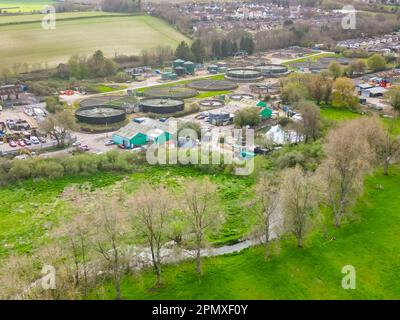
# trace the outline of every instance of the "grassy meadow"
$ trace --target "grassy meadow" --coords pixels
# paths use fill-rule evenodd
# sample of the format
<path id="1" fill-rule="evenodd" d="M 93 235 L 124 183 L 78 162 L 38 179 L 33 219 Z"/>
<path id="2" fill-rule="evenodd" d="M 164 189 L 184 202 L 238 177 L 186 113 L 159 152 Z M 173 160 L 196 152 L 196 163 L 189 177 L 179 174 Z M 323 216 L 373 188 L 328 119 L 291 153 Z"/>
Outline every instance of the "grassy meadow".
<path id="1" fill-rule="evenodd" d="M 204 276 L 199 279 L 195 274 L 194 263 L 190 261 L 164 267 L 164 285 L 156 290 L 148 290 L 154 285 L 155 277 L 152 270 L 132 276 L 125 276 L 122 283 L 122 296 L 126 299 L 398 299 L 400 295 L 400 168 L 396 167 L 387 178 L 379 171 L 367 178 L 365 192 L 354 209 L 354 220 L 340 229 L 329 229 L 329 238 L 325 239 L 321 234 L 315 234 L 309 239 L 305 248 L 299 250 L 295 245 L 295 240 L 289 238 L 273 244 L 274 255 L 269 262 L 264 259 L 262 247 L 254 247 L 236 254 L 204 259 Z M 342 267 L 350 264 L 356 268 L 356 290 L 344 290 L 341 286 L 342 276 Z M 90 298 L 114 299 L 114 288 L 109 282 L 96 289 Z"/>
<path id="2" fill-rule="evenodd" d="M 34 12 L 43 10 L 45 5 L 50 5 L 55 2 L 51 0 L 0 0 L 0 8 L 4 8 L 4 10 L 8 13 L 23 13 Z"/>
<path id="3" fill-rule="evenodd" d="M 10 24 L 0 24 L 0 32 L 2 39 L 0 68 L 11 67 L 15 64 L 22 64 L 28 61 L 30 65 L 37 63 L 53 67 L 62 62 L 66 62 L 74 54 L 82 54 L 89 55 L 98 49 L 102 50 L 106 56 L 112 57 L 116 54 L 139 54 L 143 48 L 149 48 L 161 45 L 169 45 L 174 48 L 180 41 L 188 39 L 162 20 L 148 16 L 132 16 L 110 15 L 95 17 L 84 16 L 77 19 L 66 18 L 57 20 L 56 29 L 50 30 L 43 29 L 40 21 L 28 23 Z"/>
<path id="4" fill-rule="evenodd" d="M 13 251 L 19 253 L 27 253 L 43 244 L 49 237 L 51 229 L 59 224 L 62 219 L 69 217 L 68 206 L 60 197 L 65 187 L 72 184 L 89 184 L 94 188 L 106 187 L 122 179 L 124 175 L 112 173 L 99 173 L 94 175 L 74 177 L 65 177 L 52 180 L 25 181 L 0 188 L 0 261 L 3 254 L 7 255 Z M 226 222 L 218 234 L 209 240 L 216 245 L 220 245 L 237 241 L 249 231 L 253 215 L 251 211 L 245 205 L 252 198 L 252 191 L 251 187 L 254 181 L 253 177 L 242 177 L 219 173 L 210 178 L 217 186 L 221 206 L 225 213 Z M 124 190 L 128 193 L 136 192 L 144 182 L 153 183 L 157 185 L 161 183 L 170 188 L 176 193 L 182 192 L 186 179 L 193 177 L 198 178 L 207 174 L 191 167 L 165 167 L 151 166 L 143 168 L 143 171 L 129 175 L 124 183 Z"/>

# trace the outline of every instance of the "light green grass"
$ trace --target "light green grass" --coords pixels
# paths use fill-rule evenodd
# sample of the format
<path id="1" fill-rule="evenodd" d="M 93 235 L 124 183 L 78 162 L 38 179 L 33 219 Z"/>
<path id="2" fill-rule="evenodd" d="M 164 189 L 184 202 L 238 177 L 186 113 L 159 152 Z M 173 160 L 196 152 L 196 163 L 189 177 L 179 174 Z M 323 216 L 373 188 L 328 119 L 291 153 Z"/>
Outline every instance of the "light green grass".
<path id="1" fill-rule="evenodd" d="M 19 14 L 17 15 L 0 15 L 0 25 L 11 24 L 16 24 L 20 23 L 20 24 L 36 22 L 40 22 L 48 16 L 45 14 Z M 76 12 L 56 13 L 56 17 L 57 21 L 68 19 L 77 19 L 93 17 L 117 16 L 128 16 L 127 14 L 106 12 L 98 11 L 90 11 L 88 12 Z"/>
<path id="2" fill-rule="evenodd" d="M 90 176 L 72 177 L 67 177 L 59 179 L 33 182 L 34 181 L 28 181 L 0 188 L 0 257 L 5 254 L 13 251 L 21 253 L 30 251 L 34 247 L 38 246 L 46 242 L 48 231 L 55 226 L 61 217 L 66 217 L 65 204 L 61 201 L 58 198 L 66 186 L 73 183 L 89 183 L 96 187 L 102 187 L 113 183 L 122 177 L 114 173 L 103 173 Z"/>
<path id="3" fill-rule="evenodd" d="M 104 85 L 100 85 L 96 86 L 96 88 L 100 93 L 104 93 L 116 91 L 125 89 L 128 87 L 126 86 L 119 86 L 115 87 L 115 88 L 110 86 Z"/>
<path id="4" fill-rule="evenodd" d="M 122 175 L 114 173 L 99 173 L 91 176 L 73 177 L 64 177 L 60 179 L 35 181 L 27 181 L 0 188 L 0 257 L 13 251 L 20 253 L 28 252 L 46 242 L 52 228 L 56 226 L 62 218 L 69 217 L 66 203 L 59 198 L 65 187 L 73 183 L 90 183 L 94 188 L 107 186 L 121 179 Z M 254 215 L 244 204 L 249 201 L 252 196 L 252 185 L 254 181 L 252 177 L 242 177 L 219 173 L 211 176 L 211 180 L 217 185 L 221 210 L 225 213 L 226 221 L 218 234 L 209 239 L 216 245 L 235 242 L 248 232 Z M 128 179 L 125 183 L 124 188 L 128 193 L 138 189 L 143 183 L 148 182 L 157 185 L 161 183 L 176 193 L 183 189 L 186 179 L 204 177 L 206 173 L 189 166 L 174 166 L 170 167 L 146 166 L 142 172 L 130 174 Z"/>
<path id="5" fill-rule="evenodd" d="M 308 242 L 305 249 L 297 249 L 293 239 L 283 240 L 280 246 L 274 245 L 275 251 L 271 261 L 265 261 L 263 257 L 263 249 L 259 247 L 246 250 L 242 253 L 226 256 L 204 259 L 204 276 L 199 279 L 195 274 L 193 261 L 164 267 L 163 277 L 164 283 L 162 287 L 156 290 L 149 290 L 155 283 L 154 272 L 148 271 L 135 276 L 124 276 L 122 283 L 122 297 L 126 299 L 399 299 L 400 293 L 400 168 L 392 169 L 391 175 L 385 178 L 380 172 L 367 179 L 365 195 L 359 200 L 354 212 L 357 219 L 337 230 L 329 229 L 329 241 L 318 235 Z M 356 290 L 344 290 L 341 286 L 342 276 L 342 267 L 350 264 L 356 268 Z M 102 288 L 97 288 L 90 298 L 114 299 L 114 290 L 109 282 Z"/>
<path id="6" fill-rule="evenodd" d="M 325 119 L 331 121 L 337 122 L 354 119 L 360 116 L 361 115 L 357 113 L 350 110 L 346 108 L 325 107 L 324 107 L 321 107 L 320 110 L 321 116 Z"/>
<path id="7" fill-rule="evenodd" d="M 224 91 L 210 91 L 202 92 L 195 97 L 196 98 L 201 99 L 205 98 L 214 97 L 216 96 L 229 94 L 233 91 L 226 90 L 222 90 Z"/>
<path id="8" fill-rule="evenodd" d="M 152 86 L 145 87 L 137 89 L 136 91 L 140 92 L 144 92 L 144 91 L 152 88 L 163 87 L 175 86 L 180 85 L 180 86 L 185 85 L 189 83 L 198 80 L 196 79 L 185 79 L 187 80 L 183 80 L 159 84 Z M 208 79 L 219 80 L 224 79 L 224 75 L 215 75 L 211 76 L 203 77 L 200 79 L 204 80 Z"/>
<path id="9" fill-rule="evenodd" d="M 48 0 L 14 0 L 16 1 L 10 0 L 0 0 L 0 8 L 5 8 L 4 10 L 8 13 L 15 13 L 24 12 L 22 13 L 28 12 L 39 11 L 43 10 L 45 5 L 50 5 L 54 3 L 54 1 Z M 9 7 L 17 7 L 19 8 L 9 9 L 5 9 Z"/>
<path id="10" fill-rule="evenodd" d="M 339 58 L 344 56 L 340 54 L 328 53 L 323 52 L 323 53 L 316 54 L 309 56 L 304 57 L 297 59 L 281 63 L 285 65 L 289 65 L 296 63 L 309 61 L 313 62 L 317 61 L 322 58 L 332 57 Z"/>
<path id="11" fill-rule="evenodd" d="M 180 41 L 188 39 L 163 21 L 157 18 L 148 16 L 116 16 L 114 17 L 106 17 L 86 18 L 74 20 L 62 20 L 57 22 L 55 30 L 43 30 L 40 22 L 12 25 L 6 25 L 0 26 L 0 31 L 2 38 L 0 49 L 0 67 L 10 67 L 16 63 L 27 63 L 31 65 L 35 63 L 42 63 L 42 67 L 47 63 L 50 67 L 66 61 L 74 54 L 82 54 L 89 55 L 98 49 L 102 50 L 106 56 L 112 57 L 116 54 L 139 54 L 143 48 L 149 48 L 161 45 L 169 45 L 174 48 Z"/>

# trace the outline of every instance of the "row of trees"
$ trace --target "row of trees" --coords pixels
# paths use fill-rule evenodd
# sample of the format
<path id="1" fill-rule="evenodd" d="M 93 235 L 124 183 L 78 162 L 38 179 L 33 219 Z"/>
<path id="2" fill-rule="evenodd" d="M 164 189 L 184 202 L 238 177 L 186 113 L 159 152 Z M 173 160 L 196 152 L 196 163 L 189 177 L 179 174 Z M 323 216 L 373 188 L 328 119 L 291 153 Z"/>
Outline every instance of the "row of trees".
<path id="1" fill-rule="evenodd" d="M 200 63 L 203 63 L 206 57 L 205 48 L 201 40 L 197 39 L 192 42 L 191 46 L 190 46 L 184 41 L 181 42 L 177 47 L 174 55 L 175 57 L 180 59 L 192 61 Z"/>
<path id="2" fill-rule="evenodd" d="M 254 231 L 264 240 L 266 257 L 270 257 L 270 249 L 271 229 L 274 233 L 285 231 L 292 234 L 297 240 L 297 246 L 302 248 L 306 234 L 314 227 L 322 226 L 326 234 L 326 221 L 331 221 L 335 227 L 339 228 L 345 219 L 351 217 L 353 205 L 362 192 L 365 175 L 369 173 L 376 165 L 383 165 L 386 175 L 389 163 L 400 156 L 400 139 L 389 133 L 390 129 L 384 127 L 376 117 L 369 117 L 346 122 L 329 133 L 325 145 L 326 156 L 315 172 L 306 171 L 299 165 L 283 171 L 278 177 L 268 176 L 261 176 L 256 186 L 256 202 L 258 206 L 258 217 Z M 324 216 L 316 210 L 321 206 L 329 207 L 328 213 Z"/>
<path id="3" fill-rule="evenodd" d="M 253 54 L 255 50 L 255 44 L 253 38 L 249 35 L 246 34 L 237 39 L 225 37 L 224 38 L 216 37 L 212 39 L 204 39 L 204 37 L 196 38 L 190 46 L 185 42 L 183 41 L 179 44 L 175 51 L 175 57 L 185 60 L 189 60 L 201 63 L 208 58 L 223 58 L 232 56 L 235 53 L 239 51 L 245 51 L 249 54 Z"/>
<path id="4" fill-rule="evenodd" d="M 253 38 L 250 36 L 242 36 L 239 41 L 235 40 L 225 39 L 227 38 L 220 39 L 216 39 L 212 42 L 211 51 L 212 56 L 218 58 L 228 57 L 235 53 L 239 51 L 244 51 L 249 54 L 253 54 L 255 50 L 255 44 Z"/>
<path id="5" fill-rule="evenodd" d="M 121 298 L 121 277 L 143 267 L 150 266 L 154 269 L 157 287 L 162 283 L 162 263 L 169 261 L 177 261 L 187 256 L 181 254 L 187 249 L 192 249 L 196 273 L 202 274 L 201 258 L 209 236 L 220 228 L 224 220 L 215 185 L 206 178 L 187 181 L 182 190 L 174 193 L 164 186 L 144 185 L 133 193 L 126 193 L 126 188 L 119 184 L 104 190 L 91 191 L 84 186 L 66 188 L 62 198 L 67 201 L 72 219 L 64 221 L 52 234 L 50 244 L 34 253 L 32 257 L 20 256 L 11 257 L 3 267 L 1 281 L 3 296 L 9 298 L 22 294 L 26 297 L 72 298 L 83 297 L 101 280 L 107 279 L 113 282 L 117 299 Z M 308 233 L 315 228 L 323 227 L 328 237 L 326 224 L 329 220 L 338 229 L 346 219 L 351 217 L 351 210 L 362 189 L 365 175 L 377 165 L 387 168 L 394 159 L 400 156 L 400 141 L 376 117 L 364 117 L 344 123 L 329 132 L 324 147 L 326 155 L 321 164 L 316 170 L 306 170 L 298 165 L 281 171 L 274 175 L 264 173 L 259 175 L 255 187 L 255 197 L 252 202 L 257 214 L 252 232 L 253 236 L 261 237 L 264 243 L 266 257 L 271 258 L 270 241 L 281 234 L 292 234 L 299 248 L 303 247 Z M 57 267 L 57 289 L 43 292 L 38 286 L 25 290 L 40 274 L 34 267 L 45 263 Z M 322 206 L 330 208 L 322 215 L 317 208 Z M 107 153 L 106 157 L 115 158 L 119 153 Z M 116 159 L 108 163 L 118 165 L 121 161 Z M 317 107 L 304 104 L 303 109 Z M 32 259 L 36 262 L 32 267 Z"/>
<path id="6" fill-rule="evenodd" d="M 202 250 L 207 243 L 208 237 L 220 227 L 224 220 L 218 205 L 215 185 L 206 178 L 202 180 L 192 180 L 187 183 L 182 194 L 177 196 L 161 185 L 157 187 L 145 184 L 136 194 L 126 194 L 121 189 L 121 185 L 117 185 L 110 190 L 99 190 L 91 193 L 88 189 L 71 187 L 66 189 L 63 194 L 63 199 L 69 202 L 73 219 L 66 221 L 54 231 L 51 238 L 51 244 L 37 252 L 31 259 L 41 263 L 50 264 L 57 268 L 57 290 L 50 290 L 50 298 L 73 298 L 84 297 L 100 278 L 111 279 L 115 286 L 116 300 L 121 298 L 121 278 L 123 274 L 145 266 L 153 266 L 156 277 L 156 287 L 162 284 L 162 262 L 168 258 L 172 261 L 179 258 L 178 252 L 167 248 L 170 242 L 174 240 L 177 248 L 190 247 L 194 253 L 196 273 L 202 275 Z M 27 268 L 27 261 L 24 256 L 10 258 L 3 268 L 1 276 L 2 293 L 3 297 L 14 298 L 24 292 L 24 297 L 46 297 L 49 291 L 43 291 L 40 286 L 35 286 L 26 291 L 38 276 L 38 272 L 25 273 L 26 269 L 32 271 L 32 267 Z M 43 256 L 44 250 L 53 254 Z M 10 265 L 18 266 L 10 270 Z"/>
<path id="7" fill-rule="evenodd" d="M 86 58 L 85 56 L 81 56 L 75 55 L 70 58 L 67 64 L 60 64 L 57 69 L 58 76 L 62 78 L 73 78 L 80 79 L 91 78 L 104 77 L 114 75 L 117 71 L 118 67 L 116 63 L 111 59 L 105 57 L 102 51 L 98 50 L 90 57 Z"/>
<path id="8" fill-rule="evenodd" d="M 332 104 L 332 106 L 342 108 L 358 109 L 359 105 L 358 98 L 355 94 L 354 84 L 353 84 L 352 80 L 346 77 L 338 77 L 333 81 L 328 73 L 323 73 L 319 75 L 303 74 L 295 74 L 281 81 L 282 91 L 282 98 L 285 103 L 294 104 L 303 99 L 308 100 L 313 100 L 319 105 L 322 101 L 327 105 Z"/>
<path id="9" fill-rule="evenodd" d="M 101 3 L 101 8 L 103 11 L 110 12 L 116 12 L 129 13 L 140 12 L 141 10 L 141 0 L 102 0 Z"/>
<path id="10" fill-rule="evenodd" d="M 347 67 L 343 67 L 342 65 L 335 61 L 331 62 L 328 69 L 334 79 L 344 76 L 349 76 L 358 75 L 362 74 L 368 69 L 375 72 L 384 70 L 387 66 L 387 62 L 383 56 L 379 54 L 374 54 L 364 61 L 365 60 L 360 60 L 352 61 Z"/>

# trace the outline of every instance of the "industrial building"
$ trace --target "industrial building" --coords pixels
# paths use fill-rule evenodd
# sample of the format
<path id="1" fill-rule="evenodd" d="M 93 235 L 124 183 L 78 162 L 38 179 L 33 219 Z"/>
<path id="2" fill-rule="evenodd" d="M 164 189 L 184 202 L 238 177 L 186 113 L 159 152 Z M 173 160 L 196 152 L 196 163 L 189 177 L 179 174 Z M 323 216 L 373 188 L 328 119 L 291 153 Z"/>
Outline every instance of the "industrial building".
<path id="1" fill-rule="evenodd" d="M 177 123 L 171 123 L 172 120 L 177 121 L 176 119 L 170 117 L 167 121 L 156 120 L 148 118 L 135 118 L 135 119 L 112 135 L 112 139 L 116 145 L 122 145 L 128 149 L 144 145 L 148 143 L 157 143 L 161 144 L 174 138 L 177 132 Z"/>

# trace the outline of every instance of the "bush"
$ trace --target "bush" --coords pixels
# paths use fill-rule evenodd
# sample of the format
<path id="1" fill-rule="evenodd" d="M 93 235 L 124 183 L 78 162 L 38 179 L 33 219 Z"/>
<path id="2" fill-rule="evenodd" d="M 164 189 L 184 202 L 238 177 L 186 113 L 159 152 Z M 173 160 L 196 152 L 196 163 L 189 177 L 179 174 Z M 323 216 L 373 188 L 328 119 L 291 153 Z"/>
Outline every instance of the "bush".
<path id="1" fill-rule="evenodd" d="M 259 108 L 255 107 L 250 107 L 248 108 L 244 108 L 239 110 L 235 113 L 234 124 L 237 126 L 241 127 L 246 126 L 248 125 L 252 127 L 258 125 L 261 121 L 260 112 Z"/>
<path id="2" fill-rule="evenodd" d="M 50 113 L 55 113 L 63 110 L 64 109 L 62 103 L 61 105 L 57 97 L 53 96 L 49 96 L 45 98 L 46 110 Z"/>
<path id="3" fill-rule="evenodd" d="M 118 72 L 112 79 L 113 81 L 123 83 L 121 82 L 125 82 L 133 79 L 132 78 L 131 76 L 130 76 L 126 73 L 122 71 L 120 72 Z"/>
<path id="4" fill-rule="evenodd" d="M 34 178 L 56 178 L 65 176 L 88 175 L 103 171 L 126 172 L 132 172 L 140 165 L 145 164 L 145 157 L 140 153 L 132 153 L 111 151 L 101 155 L 82 154 L 60 158 L 48 159 L 34 158 L 23 160 L 13 159 L 15 160 L 0 159 L 0 184 L 3 185 L 10 182 Z"/>

